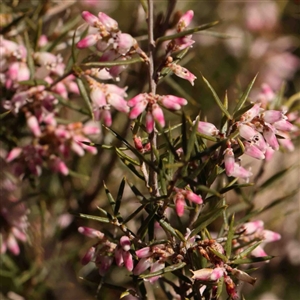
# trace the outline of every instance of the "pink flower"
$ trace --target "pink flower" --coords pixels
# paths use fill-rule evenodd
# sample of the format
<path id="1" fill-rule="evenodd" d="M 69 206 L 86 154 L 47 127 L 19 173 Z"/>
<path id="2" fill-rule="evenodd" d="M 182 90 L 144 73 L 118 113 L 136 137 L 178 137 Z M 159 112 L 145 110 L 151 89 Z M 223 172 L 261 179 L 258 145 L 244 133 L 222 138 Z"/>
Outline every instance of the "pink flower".
<path id="1" fill-rule="evenodd" d="M 199 132 L 206 135 L 211 136 L 215 136 L 219 135 L 219 131 L 212 123 L 199 121 L 198 124 L 198 132 Z"/>
<path id="2" fill-rule="evenodd" d="M 216 281 L 222 277 L 223 277 L 225 271 L 224 268 L 223 268 L 218 267 L 213 269 L 207 268 L 200 269 L 195 271 L 191 270 L 191 271 L 193 274 L 192 279 L 204 281 Z"/>

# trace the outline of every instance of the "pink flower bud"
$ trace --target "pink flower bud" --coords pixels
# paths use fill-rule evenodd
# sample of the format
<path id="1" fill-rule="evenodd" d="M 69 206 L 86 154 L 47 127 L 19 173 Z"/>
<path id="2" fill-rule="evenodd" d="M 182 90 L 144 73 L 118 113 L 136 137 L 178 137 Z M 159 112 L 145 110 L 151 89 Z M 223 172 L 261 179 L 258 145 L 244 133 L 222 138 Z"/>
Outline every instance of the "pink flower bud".
<path id="1" fill-rule="evenodd" d="M 138 263 L 133 270 L 133 274 L 135 275 L 139 275 L 149 268 L 151 265 L 151 259 L 149 258 L 143 258 L 141 259 L 140 259 Z"/>
<path id="2" fill-rule="evenodd" d="M 107 100 L 109 104 L 110 104 L 119 111 L 121 112 L 128 113 L 129 111 L 129 107 L 127 106 L 127 102 L 120 96 L 117 94 L 108 94 L 107 96 Z"/>
<path id="3" fill-rule="evenodd" d="M 103 276 L 106 274 L 113 262 L 113 257 L 108 256 L 104 256 L 100 258 L 98 262 L 99 268 L 99 273 L 102 277 Z"/>
<path id="4" fill-rule="evenodd" d="M 128 51 L 132 48 L 135 43 L 135 39 L 130 35 L 126 33 L 122 33 L 118 35 L 118 41 L 116 46 L 117 50 L 119 53 L 124 55 L 124 54 L 128 53 Z"/>
<path id="5" fill-rule="evenodd" d="M 224 275 L 224 269 L 222 268 L 208 269 L 210 268 L 205 268 L 194 271 L 192 269 L 191 271 L 193 274 L 192 279 L 206 281 L 216 281 Z"/>
<path id="6" fill-rule="evenodd" d="M 244 122 L 249 122 L 255 117 L 259 115 L 260 109 L 260 103 L 256 104 L 250 109 L 244 113 L 241 117 L 241 121 Z"/>
<path id="7" fill-rule="evenodd" d="M 124 265 L 123 252 L 122 248 L 117 247 L 115 250 L 115 259 L 117 266 L 121 267 L 122 266 Z"/>
<path id="8" fill-rule="evenodd" d="M 238 127 L 240 135 L 240 136 L 246 139 L 246 140 L 251 141 L 253 138 L 258 132 L 253 128 L 248 125 L 244 124 L 242 124 Z"/>
<path id="9" fill-rule="evenodd" d="M 150 257 L 152 254 L 151 248 L 149 247 L 146 247 L 142 248 L 136 251 L 136 254 L 138 258 L 143 258 Z"/>
<path id="10" fill-rule="evenodd" d="M 193 10 L 190 10 L 186 12 L 186 13 L 182 15 L 177 25 L 177 31 L 180 32 L 184 30 L 190 23 L 193 18 L 194 14 Z"/>
<path id="11" fill-rule="evenodd" d="M 295 147 L 292 141 L 291 140 L 291 139 L 286 138 L 284 139 L 279 139 L 279 141 L 280 145 L 286 149 L 291 152 L 295 150 Z"/>
<path id="12" fill-rule="evenodd" d="M 206 135 L 211 136 L 217 136 L 219 133 L 219 131 L 212 123 L 199 121 L 198 126 L 198 132 L 199 132 Z"/>
<path id="13" fill-rule="evenodd" d="M 251 253 L 252 256 L 257 257 L 263 257 L 267 256 L 267 254 L 264 250 L 262 246 L 260 246 L 260 245 L 256 247 Z"/>
<path id="14" fill-rule="evenodd" d="M 185 194 L 185 196 L 188 200 L 197 204 L 202 204 L 203 202 L 203 201 L 202 197 L 196 194 L 191 191 L 186 191 Z"/>
<path id="15" fill-rule="evenodd" d="M 94 105 L 95 105 L 100 108 L 106 105 L 107 105 L 106 98 L 105 94 L 104 93 L 100 87 L 96 86 L 92 86 L 90 94 L 90 97 Z"/>
<path id="16" fill-rule="evenodd" d="M 112 124 L 112 118 L 111 113 L 109 109 L 104 108 L 101 113 L 101 116 L 105 125 L 105 126 L 110 127 Z"/>
<path id="17" fill-rule="evenodd" d="M 141 93 L 143 94 L 139 94 L 136 96 L 127 101 L 127 103 L 129 107 L 133 107 L 137 105 L 140 102 L 144 100 L 146 100 L 146 96 L 147 94 L 145 93 Z"/>
<path id="18" fill-rule="evenodd" d="M 165 127 L 165 120 L 164 115 L 162 110 L 159 106 L 158 104 L 154 104 L 152 107 L 152 114 L 154 119 L 159 123 L 161 127 Z"/>
<path id="19" fill-rule="evenodd" d="M 127 270 L 131 272 L 133 269 L 134 265 L 132 256 L 130 252 L 128 251 L 123 251 L 122 256 L 123 254 L 124 265 L 127 269 Z"/>
<path id="20" fill-rule="evenodd" d="M 78 42 L 76 46 L 77 46 L 77 48 L 81 49 L 89 47 L 95 45 L 100 38 L 98 34 L 93 34 L 89 35 L 84 38 Z"/>
<path id="21" fill-rule="evenodd" d="M 6 162 L 8 162 L 8 163 L 19 157 L 23 150 L 21 149 L 23 148 L 21 148 L 15 147 L 17 148 L 13 148 L 8 154 L 6 158 Z"/>
<path id="22" fill-rule="evenodd" d="M 264 226 L 264 222 L 260 220 L 255 221 L 249 222 L 248 222 L 244 224 L 243 223 L 243 228 L 244 227 L 246 231 L 245 233 L 249 235 L 253 234 L 254 233 L 257 231 L 263 230 Z"/>
<path id="23" fill-rule="evenodd" d="M 284 117 L 282 112 L 280 111 L 272 110 L 267 110 L 261 115 L 264 121 L 271 124 L 280 120 Z"/>
<path id="24" fill-rule="evenodd" d="M 152 265 L 150 269 L 150 273 L 153 273 L 158 271 L 164 269 L 165 266 L 165 262 L 159 260 L 152 264 Z M 148 281 L 151 283 L 153 283 L 158 280 L 161 276 L 162 275 L 157 275 L 159 276 L 154 276 L 149 278 Z"/>
<path id="25" fill-rule="evenodd" d="M 96 27 L 96 24 L 99 23 L 99 19 L 94 15 L 87 11 L 83 11 L 82 14 L 81 13 L 83 19 L 91 26 Z"/>
<path id="26" fill-rule="evenodd" d="M 272 242 L 277 241 L 281 239 L 281 235 L 279 233 L 268 230 L 263 230 L 264 242 Z"/>
<path id="27" fill-rule="evenodd" d="M 183 216 L 184 212 L 185 200 L 184 195 L 181 193 L 176 193 L 176 194 L 174 198 L 176 212 L 179 217 Z"/>
<path id="28" fill-rule="evenodd" d="M 149 103 L 145 100 L 138 102 L 132 109 L 130 112 L 129 117 L 131 119 L 136 119 L 146 108 L 148 104 Z"/>
<path id="29" fill-rule="evenodd" d="M 245 150 L 245 154 L 246 154 L 254 158 L 261 160 L 265 159 L 265 155 L 264 154 L 259 148 L 252 144 L 248 142 L 244 142 Z"/>
<path id="30" fill-rule="evenodd" d="M 265 153 L 265 157 L 266 161 L 270 161 L 272 158 L 275 151 L 273 148 L 269 147 L 268 146 Z"/>
<path id="31" fill-rule="evenodd" d="M 297 129 L 298 128 L 291 123 L 286 120 L 281 120 L 279 121 L 278 121 L 274 123 L 273 124 L 274 127 L 279 130 L 286 131 L 296 131 Z"/>
<path id="32" fill-rule="evenodd" d="M 91 247 L 86 253 L 82 259 L 81 260 L 82 265 L 86 265 L 87 264 L 93 259 L 95 252 L 95 247 Z"/>
<path id="33" fill-rule="evenodd" d="M 104 13 L 103 12 L 99 12 L 98 15 L 98 17 L 101 23 L 105 26 L 108 31 L 116 30 L 118 29 L 118 25 L 117 21 L 113 19 Z"/>
<path id="34" fill-rule="evenodd" d="M 148 133 L 152 133 L 154 129 L 154 124 L 155 124 L 153 116 L 151 113 L 151 112 L 148 111 L 146 114 L 145 121 L 146 130 Z"/>
<path id="35" fill-rule="evenodd" d="M 233 169 L 232 173 L 226 175 L 230 176 L 235 177 L 246 179 L 247 179 L 253 175 L 251 172 L 240 166 L 236 163 L 234 165 L 234 171 Z"/>
<path id="36" fill-rule="evenodd" d="M 7 247 L 13 255 L 19 255 L 20 251 L 20 249 L 16 240 L 14 236 L 10 233 L 8 236 L 8 238 L 6 240 L 6 245 Z"/>
<path id="37" fill-rule="evenodd" d="M 105 235 L 101 232 L 92 228 L 86 227 L 79 227 L 78 230 L 78 232 L 88 237 L 93 238 L 103 239 Z"/>
<path id="38" fill-rule="evenodd" d="M 42 134 L 41 133 L 39 125 L 37 118 L 33 115 L 29 115 L 28 117 L 27 115 L 27 124 L 30 129 L 35 136 L 38 137 Z"/>
<path id="39" fill-rule="evenodd" d="M 224 158 L 225 170 L 227 175 L 230 176 L 229 174 L 232 174 L 234 170 L 235 164 L 234 152 L 233 152 L 232 148 L 226 148 L 224 152 Z"/>
<path id="40" fill-rule="evenodd" d="M 263 135 L 266 141 L 272 149 L 277 150 L 279 149 L 279 144 L 276 137 L 275 132 L 275 128 L 265 125 L 263 131 Z"/>
<path id="41" fill-rule="evenodd" d="M 128 236 L 122 236 L 120 239 L 120 244 L 124 251 L 129 251 L 130 249 L 130 244 L 131 246 L 130 240 Z"/>

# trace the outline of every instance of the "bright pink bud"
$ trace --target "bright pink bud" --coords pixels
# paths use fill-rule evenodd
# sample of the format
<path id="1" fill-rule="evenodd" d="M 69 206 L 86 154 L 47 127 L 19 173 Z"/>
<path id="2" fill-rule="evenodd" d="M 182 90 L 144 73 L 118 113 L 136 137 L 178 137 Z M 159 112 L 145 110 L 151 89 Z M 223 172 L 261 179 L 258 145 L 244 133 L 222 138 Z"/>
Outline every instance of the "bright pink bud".
<path id="1" fill-rule="evenodd" d="M 151 256 L 152 254 L 151 248 L 149 247 L 146 247 L 142 248 L 136 251 L 136 254 L 138 258 L 146 258 Z"/>
<path id="2" fill-rule="evenodd" d="M 146 114 L 145 121 L 146 130 L 148 133 L 152 133 L 154 129 L 154 124 L 155 124 L 153 116 L 151 113 L 151 112 L 148 111 Z"/>
<path id="3" fill-rule="evenodd" d="M 52 157 L 51 160 L 51 168 L 56 172 L 58 172 L 64 175 L 68 175 L 69 174 L 69 170 L 65 163 L 58 157 Z"/>
<path id="4" fill-rule="evenodd" d="M 283 119 L 284 116 L 282 112 L 281 111 L 271 110 L 267 110 L 261 115 L 265 122 L 269 123 L 271 124 L 280 120 Z"/>
<path id="5" fill-rule="evenodd" d="M 130 249 L 130 244 L 131 246 L 130 240 L 128 236 L 122 236 L 120 239 L 120 244 L 124 251 L 129 251 Z"/>
<path id="6" fill-rule="evenodd" d="M 136 119 L 146 108 L 148 104 L 148 101 L 144 100 L 139 102 L 132 108 L 131 112 L 130 110 L 129 118 L 132 119 Z"/>
<path id="7" fill-rule="evenodd" d="M 164 115 L 162 110 L 159 106 L 158 104 L 153 104 L 152 109 L 152 114 L 154 119 L 159 123 L 161 127 L 165 127 L 165 120 Z"/>
<path id="8" fill-rule="evenodd" d="M 110 127 L 112 124 L 112 118 L 111 113 L 109 109 L 104 108 L 101 113 L 101 116 L 105 125 L 105 126 Z"/>
<path id="9" fill-rule="evenodd" d="M 84 151 L 83 146 L 84 145 L 78 142 L 72 141 L 71 146 L 72 151 L 73 151 L 79 156 L 83 156 L 85 152 Z"/>
<path id="10" fill-rule="evenodd" d="M 78 230 L 78 232 L 84 235 L 92 238 L 96 238 L 103 239 L 105 235 L 101 232 L 92 228 L 86 227 L 79 227 Z"/>
<path id="11" fill-rule="evenodd" d="M 8 154 L 6 158 L 6 162 L 8 162 L 8 163 L 19 157 L 23 150 L 21 149 L 23 148 L 21 148 L 15 147 L 17 148 L 13 148 Z"/>
<path id="12" fill-rule="evenodd" d="M 19 255 L 20 251 L 20 249 L 16 240 L 14 236 L 10 233 L 8 236 L 7 240 L 6 241 L 6 245 L 7 247 L 13 255 Z"/>
<path id="13" fill-rule="evenodd" d="M 273 148 L 269 147 L 268 146 L 265 153 L 265 157 L 266 161 L 270 161 L 272 158 L 275 151 Z"/>
<path id="14" fill-rule="evenodd" d="M 128 251 L 123 251 L 123 252 L 122 256 L 123 254 L 124 265 L 127 269 L 127 270 L 131 272 L 133 269 L 134 265 L 133 258 L 130 252 Z"/>
<path id="15" fill-rule="evenodd" d="M 163 96 L 164 98 L 169 100 L 180 105 L 181 106 L 183 106 L 187 104 L 189 102 L 184 98 L 179 97 L 172 95 L 167 95 Z"/>
<path id="16" fill-rule="evenodd" d="M 27 124 L 30 129 L 35 136 L 38 137 L 41 135 L 41 132 L 37 118 L 33 115 L 29 115 L 28 117 L 27 115 Z"/>
<path id="17" fill-rule="evenodd" d="M 199 132 L 206 135 L 211 136 L 217 136 L 219 133 L 219 131 L 212 123 L 199 121 L 198 126 L 198 132 Z"/>
<path id="18" fill-rule="evenodd" d="M 202 197 L 196 194 L 191 191 L 186 191 L 185 194 L 185 196 L 188 200 L 197 204 L 202 204 L 203 202 L 203 201 Z"/>
<path id="19" fill-rule="evenodd" d="M 82 132 L 86 135 L 98 135 L 100 133 L 100 129 L 98 123 L 94 122 L 90 122 L 86 123 L 82 130 Z"/>
<path id="20" fill-rule="evenodd" d="M 251 253 L 252 256 L 259 257 L 263 257 L 267 256 L 267 254 L 264 250 L 262 246 L 258 245 Z"/>
<path id="21" fill-rule="evenodd" d="M 96 24 L 99 23 L 99 19 L 94 15 L 87 11 L 83 11 L 82 14 L 81 13 L 83 19 L 91 26 L 96 27 Z"/>
<path id="22" fill-rule="evenodd" d="M 151 259 L 149 258 L 143 258 L 141 259 L 140 259 L 138 263 L 133 270 L 133 274 L 135 275 L 139 275 L 149 268 L 151 265 Z"/>
<path id="23" fill-rule="evenodd" d="M 176 194 L 174 198 L 176 212 L 179 217 L 183 216 L 184 212 L 185 200 L 184 195 L 181 193 L 176 193 Z"/>
<path id="24" fill-rule="evenodd" d="M 259 148 L 252 144 L 248 142 L 244 142 L 245 150 L 245 154 L 257 159 L 261 160 L 265 159 L 265 155 L 264 154 Z"/>
<path id="25" fill-rule="evenodd" d="M 140 102 L 144 100 L 146 100 L 146 98 L 147 94 L 145 93 L 141 93 L 143 94 L 139 94 L 136 96 L 127 101 L 127 103 L 129 107 L 133 107 L 137 105 Z"/>
<path id="26" fill-rule="evenodd" d="M 117 247 L 115 250 L 114 257 L 115 255 L 115 260 L 118 267 L 119 265 L 119 267 L 124 265 L 123 252 L 122 248 Z"/>
<path id="27" fill-rule="evenodd" d="M 86 253 L 82 259 L 81 260 L 82 265 L 86 265 L 87 264 L 93 259 L 95 252 L 95 247 L 91 247 Z"/>
<path id="28" fill-rule="evenodd" d="M 92 34 L 90 35 L 89 35 L 84 38 L 78 42 L 76 46 L 77 46 L 77 48 L 81 49 L 89 47 L 95 45 L 100 38 L 101 37 L 97 34 Z"/>
<path id="29" fill-rule="evenodd" d="M 108 31 L 116 30 L 118 29 L 118 25 L 117 21 L 113 19 L 104 13 L 103 12 L 99 12 L 98 15 L 98 17 L 101 23 L 105 26 Z"/>
<path id="30" fill-rule="evenodd" d="M 182 16 L 179 21 L 177 25 L 177 31 L 180 32 L 184 30 L 190 23 L 193 18 L 194 14 L 193 10 L 190 10 L 188 11 L 184 14 Z"/>

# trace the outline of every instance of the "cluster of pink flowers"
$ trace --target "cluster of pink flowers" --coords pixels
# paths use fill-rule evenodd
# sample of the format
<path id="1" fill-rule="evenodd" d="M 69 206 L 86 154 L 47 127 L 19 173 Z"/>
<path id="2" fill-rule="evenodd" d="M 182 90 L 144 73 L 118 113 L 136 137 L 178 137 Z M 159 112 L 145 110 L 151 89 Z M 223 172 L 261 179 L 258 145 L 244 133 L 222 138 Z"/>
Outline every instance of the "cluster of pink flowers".
<path id="1" fill-rule="evenodd" d="M 203 200 L 201 196 L 196 194 L 189 190 L 186 190 L 178 188 L 175 187 L 174 190 L 175 194 L 173 198 L 174 198 L 175 207 L 177 215 L 181 217 L 184 213 L 184 210 L 186 201 L 185 199 L 189 200 L 190 201 L 199 205 L 203 203 Z"/>
<path id="2" fill-rule="evenodd" d="M 260 160 L 270 160 L 273 153 L 278 150 L 280 144 L 288 146 L 291 142 L 290 133 L 296 132 L 300 131 L 297 126 L 288 121 L 288 117 L 285 111 L 265 108 L 262 108 L 260 102 L 256 102 L 251 108 L 242 115 L 238 121 L 235 121 L 226 133 L 221 133 L 214 124 L 207 122 L 198 122 L 198 132 L 210 136 L 222 138 L 230 136 L 235 130 L 238 130 L 239 136 L 243 144 L 243 148 L 244 154 Z M 236 139 L 227 140 L 227 147 L 224 152 L 224 162 L 226 173 L 229 176 L 238 177 L 247 179 L 252 175 L 251 171 L 245 169 L 236 162 L 233 145 L 238 145 Z M 269 97 L 266 93 L 264 96 Z"/>
<path id="3" fill-rule="evenodd" d="M 6 163 L 4 159 L 6 155 L 5 151 L 1 149 L 0 156 L 0 166 L 1 164 L 0 183 L 1 196 L 0 207 L 0 213 L 1 225 L 0 234 L 1 254 L 6 253 L 7 249 L 14 255 L 18 255 L 20 252 L 20 248 L 17 241 L 27 242 L 26 232 L 28 225 L 27 216 L 29 212 L 24 202 L 19 202 L 18 191 L 18 182 L 11 172 L 11 167 Z"/>
<path id="4" fill-rule="evenodd" d="M 239 251 L 243 251 L 243 245 L 247 245 L 254 243 L 258 241 L 262 241 L 262 243 L 255 248 L 250 254 L 256 257 L 263 257 L 268 255 L 263 249 L 266 244 L 272 242 L 277 241 L 281 239 L 281 235 L 279 233 L 264 229 L 264 222 L 261 220 L 255 220 L 257 221 L 252 221 L 244 224 L 237 228 L 236 232 L 239 233 L 239 237 L 233 242 L 235 247 L 239 247 Z"/>
<path id="5" fill-rule="evenodd" d="M 154 128 L 155 121 L 157 121 L 160 126 L 163 127 L 165 126 L 165 120 L 163 112 L 160 106 L 161 105 L 170 110 L 179 110 L 183 106 L 187 104 L 187 100 L 173 95 L 154 95 L 151 93 L 142 93 L 134 97 L 127 102 L 128 106 L 132 108 L 128 116 L 132 119 L 136 119 L 142 112 L 147 111 L 145 119 L 146 121 L 146 129 L 148 133 L 152 132 Z"/>
<path id="6" fill-rule="evenodd" d="M 118 22 L 102 12 L 98 12 L 98 17 L 87 11 L 82 12 L 82 17 L 89 26 L 90 32 L 86 37 L 80 40 L 77 44 L 77 48 L 81 49 L 93 46 L 95 45 L 98 51 L 102 53 L 100 60 L 101 62 L 110 61 L 123 61 L 131 58 L 131 54 L 137 53 L 146 59 L 146 56 L 139 47 L 135 39 L 130 35 L 126 33 L 122 33 L 118 26 Z M 125 66 L 123 64 L 109 68 L 94 68 L 90 69 L 93 75 L 99 79 L 103 80 L 112 79 L 118 79 L 119 74 L 124 70 Z"/>
<path id="7" fill-rule="evenodd" d="M 41 175 L 44 164 L 53 171 L 65 175 L 69 175 L 69 170 L 65 162 L 70 156 L 71 151 L 80 156 L 84 156 L 85 150 L 95 155 L 97 152 L 97 148 L 88 145 L 91 141 L 85 136 L 99 134 L 100 130 L 99 126 L 93 122 L 87 123 L 84 126 L 81 122 L 68 124 L 68 125 L 57 124 L 54 118 L 50 119 L 48 125 L 46 122 L 41 129 L 35 117 L 32 114 L 27 122 L 35 137 L 30 144 L 13 148 L 8 154 L 6 158 L 6 162 L 13 162 L 14 172 L 17 176 L 28 174 L 32 174 L 37 176 Z M 86 144 L 82 142 L 88 142 Z"/>

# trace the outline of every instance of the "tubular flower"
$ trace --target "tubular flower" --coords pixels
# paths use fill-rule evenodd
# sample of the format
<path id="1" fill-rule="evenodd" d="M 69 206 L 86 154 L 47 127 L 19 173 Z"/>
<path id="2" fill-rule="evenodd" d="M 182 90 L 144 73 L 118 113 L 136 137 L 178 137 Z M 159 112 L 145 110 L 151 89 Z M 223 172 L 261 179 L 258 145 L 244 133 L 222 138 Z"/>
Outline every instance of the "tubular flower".
<path id="1" fill-rule="evenodd" d="M 147 109 L 146 120 L 146 128 L 148 133 L 152 132 L 154 128 L 154 122 L 157 121 L 161 127 L 165 127 L 165 120 L 163 112 L 160 106 L 161 105 L 170 110 L 179 110 L 183 106 L 187 104 L 187 100 L 186 99 L 171 95 L 154 95 L 150 93 L 142 93 L 134 97 L 127 102 L 128 106 L 131 107 L 131 112 L 130 110 L 129 116 L 131 119 L 135 119 Z"/>

